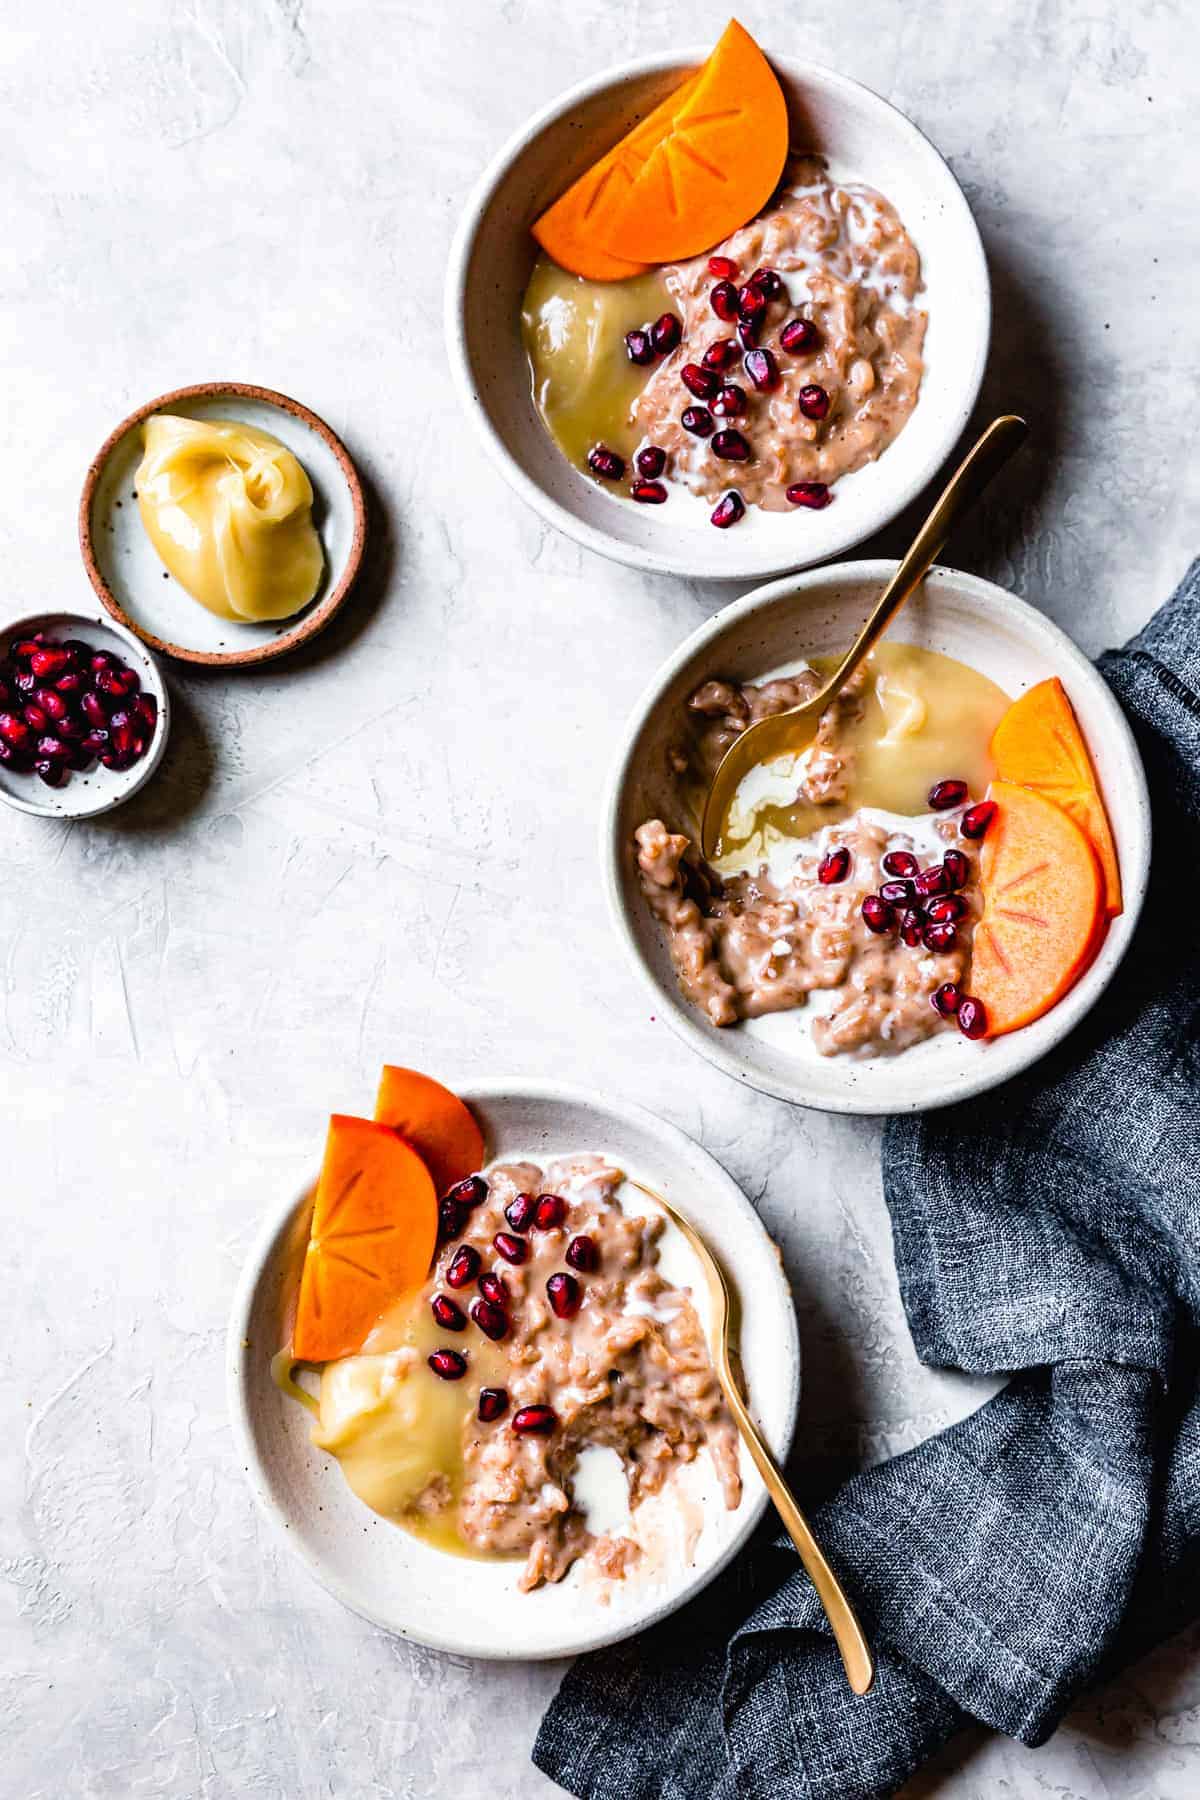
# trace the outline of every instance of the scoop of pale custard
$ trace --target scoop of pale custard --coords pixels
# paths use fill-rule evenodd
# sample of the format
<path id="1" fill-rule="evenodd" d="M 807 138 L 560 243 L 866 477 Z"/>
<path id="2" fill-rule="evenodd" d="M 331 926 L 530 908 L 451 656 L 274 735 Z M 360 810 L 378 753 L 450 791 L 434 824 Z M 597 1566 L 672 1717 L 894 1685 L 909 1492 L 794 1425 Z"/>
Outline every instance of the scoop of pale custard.
<path id="1" fill-rule="evenodd" d="M 142 523 L 167 569 L 192 597 L 221 617 L 242 623 L 292 617 L 313 598 L 321 579 L 324 555 L 312 519 L 313 492 L 308 476 L 294 454 L 272 435 L 237 421 L 198 420 L 163 413 L 149 418 L 144 429 L 144 455 L 135 479 Z"/>

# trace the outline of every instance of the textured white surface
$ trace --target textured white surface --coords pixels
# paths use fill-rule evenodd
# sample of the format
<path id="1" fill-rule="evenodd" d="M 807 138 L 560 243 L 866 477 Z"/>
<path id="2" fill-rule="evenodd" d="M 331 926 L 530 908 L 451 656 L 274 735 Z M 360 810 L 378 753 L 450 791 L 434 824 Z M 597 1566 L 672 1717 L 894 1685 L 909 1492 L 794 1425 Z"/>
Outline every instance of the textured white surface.
<path id="1" fill-rule="evenodd" d="M 182 676 L 169 763 L 148 792 L 112 819 L 69 829 L 4 814 L 0 1034 L 5 1126 L 0 1791 L 16 1800 L 141 1796 L 534 1799 L 554 1791 L 525 1761 L 556 1667 L 487 1669 L 409 1650 L 337 1609 L 271 1541 L 234 1464 L 220 1376 L 222 1328 L 240 1259 L 264 1208 L 311 1168 L 326 1112 L 366 1106 L 385 1054 L 455 1077 L 514 1068 L 626 1090 L 698 1135 L 739 1178 L 783 1243 L 798 1295 L 808 1374 L 800 1436 L 814 1478 L 910 1444 L 973 1404 L 978 1388 L 917 1366 L 898 1302 L 872 1124 L 805 1114 L 738 1089 L 653 1024 L 611 937 L 595 876 L 596 807 L 618 729 L 646 674 L 724 595 L 603 564 L 544 528 L 508 494 L 443 403 L 440 268 L 460 201 L 489 153 L 530 109 L 596 66 L 677 40 L 682 9 L 663 0 L 458 0 L 454 7 L 360 0 L 11 0 L 0 11 L 4 561 L 9 609 L 86 601 L 73 515 L 89 455 L 138 400 L 186 381 L 237 376 L 292 392 L 330 420 L 360 460 L 379 504 L 371 574 L 343 620 L 303 661 L 237 680 Z M 987 398 L 1030 411 L 1039 441 L 956 548 L 955 560 L 1016 587 L 1095 650 L 1141 622 L 1195 552 L 1195 126 L 1200 80 L 1185 0 L 1141 8 L 1106 0 L 870 0 L 818 13 L 764 0 L 744 15 L 766 42 L 838 65 L 892 97 L 935 137 L 969 190 L 993 261 L 998 324 Z M 1200 1670 L 1193 1633 L 1103 1691 L 1041 1753 L 965 1738 L 910 1792 L 962 1800 L 1185 1800 L 1200 1788 Z M 688 39 L 716 36 L 727 6 L 702 0 L 683 25 Z"/>

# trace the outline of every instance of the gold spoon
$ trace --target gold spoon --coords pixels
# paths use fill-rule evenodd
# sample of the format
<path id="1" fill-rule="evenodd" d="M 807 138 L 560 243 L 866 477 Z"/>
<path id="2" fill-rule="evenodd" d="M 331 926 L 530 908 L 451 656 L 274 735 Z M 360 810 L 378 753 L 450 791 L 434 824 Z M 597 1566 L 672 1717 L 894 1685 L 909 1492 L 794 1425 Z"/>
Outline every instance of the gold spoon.
<path id="1" fill-rule="evenodd" d="M 637 1181 L 630 1182 L 658 1205 L 682 1234 L 704 1268 L 710 1294 L 716 1370 L 726 1402 L 823 1607 L 840 1654 L 851 1690 L 860 1695 L 867 1694 L 874 1680 L 874 1659 L 847 1595 L 826 1560 L 783 1475 L 744 1402 L 734 1368 L 733 1327 L 736 1305 L 720 1263 L 689 1221 L 658 1192 Z"/>
<path id="2" fill-rule="evenodd" d="M 874 647 L 900 609 L 928 571 L 956 524 L 1028 435 L 1027 422 L 1012 414 L 994 419 L 954 473 L 877 602 L 852 647 L 814 697 L 797 707 L 763 718 L 747 728 L 734 741 L 717 769 L 704 808 L 700 841 L 704 857 L 710 861 L 719 852 L 724 825 L 737 788 L 750 768 L 779 756 L 804 750 L 815 734 L 822 713 Z"/>

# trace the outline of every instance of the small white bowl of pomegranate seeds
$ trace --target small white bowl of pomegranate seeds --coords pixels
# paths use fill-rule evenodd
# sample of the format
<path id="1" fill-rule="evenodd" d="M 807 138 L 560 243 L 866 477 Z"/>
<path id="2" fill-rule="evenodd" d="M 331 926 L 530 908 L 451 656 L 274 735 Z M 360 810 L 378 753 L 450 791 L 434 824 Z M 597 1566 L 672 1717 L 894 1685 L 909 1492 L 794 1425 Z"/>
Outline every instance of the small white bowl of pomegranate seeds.
<path id="1" fill-rule="evenodd" d="M 170 724 L 169 695 L 155 659 L 133 634 L 114 624 L 72 612 L 59 611 L 29 615 L 0 628 L 0 799 L 19 811 L 51 819 L 85 819 L 107 813 L 133 796 L 154 774 L 165 750 Z"/>

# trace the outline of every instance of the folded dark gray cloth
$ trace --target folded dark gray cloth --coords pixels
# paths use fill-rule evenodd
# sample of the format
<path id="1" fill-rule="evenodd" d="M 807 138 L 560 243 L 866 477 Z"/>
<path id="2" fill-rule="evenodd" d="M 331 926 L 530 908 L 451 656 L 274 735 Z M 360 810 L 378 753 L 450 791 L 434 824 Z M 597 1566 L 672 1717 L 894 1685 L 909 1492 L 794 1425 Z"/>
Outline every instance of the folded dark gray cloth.
<path id="1" fill-rule="evenodd" d="M 1080 1690 L 1200 1612 L 1200 561 L 1167 604 L 1122 651 L 1106 653 L 1099 666 L 1125 709 L 1145 758 L 1154 808 L 1154 866 L 1144 916 L 1123 966 L 1090 1017 L 1049 1058 L 990 1096 L 887 1126 L 883 1171 L 902 1294 L 918 1355 L 932 1365 L 1013 1375 L 1005 1390 L 971 1417 L 905 1455 L 858 1476 L 817 1514 L 818 1536 L 858 1602 L 879 1662 L 871 1695 L 851 1696 L 812 1591 L 786 1542 L 753 1548 L 722 1581 L 654 1632 L 575 1665 L 541 1725 L 534 1762 L 574 1795 L 613 1800 L 883 1800 L 961 1726 L 974 1719 L 1033 1746 L 1044 1741 Z"/>

